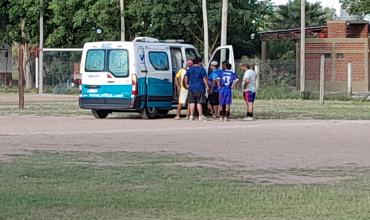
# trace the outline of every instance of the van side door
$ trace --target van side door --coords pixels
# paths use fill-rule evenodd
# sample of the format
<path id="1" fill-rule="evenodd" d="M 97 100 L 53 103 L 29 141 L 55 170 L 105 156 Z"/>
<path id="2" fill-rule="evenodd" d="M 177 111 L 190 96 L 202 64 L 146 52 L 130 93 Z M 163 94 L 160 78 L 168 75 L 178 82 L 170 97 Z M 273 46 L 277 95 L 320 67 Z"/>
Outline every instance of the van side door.
<path id="1" fill-rule="evenodd" d="M 169 47 L 163 46 L 146 46 L 145 48 L 146 64 L 148 73 L 146 78 L 147 92 L 146 96 L 147 102 L 147 107 L 151 107 L 160 108 L 170 109 L 172 106 L 173 94 L 172 96 L 173 88 L 172 66 L 171 63 L 171 56 Z"/>
<path id="2" fill-rule="evenodd" d="M 219 63 L 220 69 L 222 68 L 221 64 L 223 63 L 221 62 L 228 61 L 232 66 L 232 70 L 234 73 L 236 68 L 235 66 L 235 62 L 233 48 L 231 45 L 226 45 L 228 46 L 222 46 L 217 48 L 214 52 L 210 60 L 210 62 L 207 69 L 209 70 L 210 68 L 210 64 L 212 61 L 216 61 Z"/>

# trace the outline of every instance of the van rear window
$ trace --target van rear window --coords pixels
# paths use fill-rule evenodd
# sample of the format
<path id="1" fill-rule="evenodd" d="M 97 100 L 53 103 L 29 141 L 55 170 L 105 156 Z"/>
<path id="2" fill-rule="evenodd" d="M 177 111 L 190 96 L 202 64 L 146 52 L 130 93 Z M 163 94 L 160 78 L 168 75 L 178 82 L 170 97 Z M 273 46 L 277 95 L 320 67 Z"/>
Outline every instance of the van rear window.
<path id="1" fill-rule="evenodd" d="M 89 50 L 87 53 L 86 64 L 86 68 L 85 66 L 86 71 L 92 71 L 90 72 L 97 71 L 104 71 L 105 67 L 105 50 Z"/>
<path id="2" fill-rule="evenodd" d="M 120 49 L 112 49 L 108 50 L 102 49 L 95 49 L 87 51 L 87 54 L 85 68 L 86 72 L 99 72 L 106 71 L 112 73 L 116 77 L 126 77 L 129 75 L 128 56 L 128 51 Z"/>
<path id="3" fill-rule="evenodd" d="M 119 77 L 123 77 L 128 76 L 128 52 L 124 50 L 110 50 L 109 52 L 108 65 L 108 69 L 114 76 Z"/>

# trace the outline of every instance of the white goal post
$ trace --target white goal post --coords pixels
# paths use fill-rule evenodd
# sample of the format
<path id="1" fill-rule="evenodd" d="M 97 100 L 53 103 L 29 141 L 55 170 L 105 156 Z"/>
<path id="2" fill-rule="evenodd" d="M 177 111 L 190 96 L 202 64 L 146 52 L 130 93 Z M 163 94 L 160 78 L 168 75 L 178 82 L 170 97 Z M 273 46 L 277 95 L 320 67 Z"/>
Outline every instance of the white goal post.
<path id="1" fill-rule="evenodd" d="M 39 89 L 39 95 L 43 93 L 43 91 L 40 91 L 41 88 L 43 88 L 43 80 L 38 80 L 44 78 L 40 75 L 43 74 L 43 65 L 42 63 L 40 67 L 39 64 L 39 56 L 43 56 L 43 52 L 82 52 L 83 50 L 83 48 L 42 48 L 38 48 L 35 62 L 36 66 L 35 64 L 35 88 Z"/>

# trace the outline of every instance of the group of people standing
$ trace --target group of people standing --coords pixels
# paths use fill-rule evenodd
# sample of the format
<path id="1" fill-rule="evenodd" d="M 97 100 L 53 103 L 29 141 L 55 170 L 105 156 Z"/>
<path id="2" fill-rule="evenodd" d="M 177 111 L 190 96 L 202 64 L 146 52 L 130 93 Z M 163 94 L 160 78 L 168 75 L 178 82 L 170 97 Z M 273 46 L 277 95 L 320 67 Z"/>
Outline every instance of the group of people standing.
<path id="1" fill-rule="evenodd" d="M 222 62 L 222 68 L 219 68 L 219 64 L 216 60 L 211 62 L 209 73 L 208 75 L 202 64 L 202 58 L 196 58 L 194 59 L 188 59 L 186 63 L 187 67 L 179 70 L 176 76 L 175 82 L 179 92 L 179 99 L 177 113 L 175 119 L 179 120 L 181 116 L 181 111 L 184 105 L 188 105 L 186 119 L 193 121 L 196 113 L 201 121 L 205 120 L 205 117 L 203 113 L 203 107 L 209 104 L 213 114 L 213 118 L 222 121 L 228 121 L 230 118 L 230 108 L 232 104 L 233 91 L 239 79 L 234 71 L 232 71 L 232 65 L 226 61 Z M 242 80 L 243 94 L 244 99 L 247 106 L 247 114 L 245 120 L 253 120 L 253 113 L 254 103 L 256 96 L 256 73 L 251 68 L 250 64 L 242 64 L 240 68 L 244 71 L 244 76 Z"/>

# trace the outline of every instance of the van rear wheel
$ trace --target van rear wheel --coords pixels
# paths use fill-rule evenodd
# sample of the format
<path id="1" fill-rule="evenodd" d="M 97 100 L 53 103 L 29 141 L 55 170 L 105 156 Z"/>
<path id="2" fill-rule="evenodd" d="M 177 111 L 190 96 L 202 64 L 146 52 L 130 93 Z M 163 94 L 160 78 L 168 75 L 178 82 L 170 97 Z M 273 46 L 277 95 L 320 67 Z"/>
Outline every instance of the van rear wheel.
<path id="1" fill-rule="evenodd" d="M 157 117 L 158 117 L 159 112 L 158 108 L 152 107 L 147 107 L 149 108 L 144 108 L 141 113 L 143 119 L 153 119 Z"/>
<path id="2" fill-rule="evenodd" d="M 106 117 L 110 114 L 109 113 L 108 111 L 101 110 L 97 110 L 93 109 L 92 112 L 93 116 L 97 119 L 103 119 L 108 118 Z"/>

